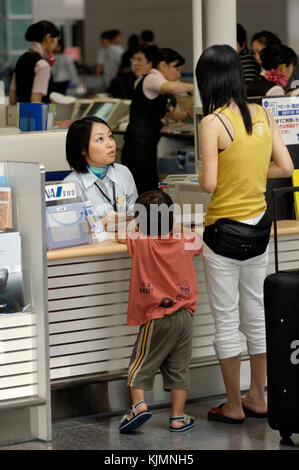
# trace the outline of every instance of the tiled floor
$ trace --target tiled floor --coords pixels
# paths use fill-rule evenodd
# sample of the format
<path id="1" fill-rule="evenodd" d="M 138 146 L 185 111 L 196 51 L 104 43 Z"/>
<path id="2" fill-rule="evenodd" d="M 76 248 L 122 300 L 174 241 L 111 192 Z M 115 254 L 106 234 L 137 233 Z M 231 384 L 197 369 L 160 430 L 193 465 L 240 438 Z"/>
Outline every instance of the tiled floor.
<path id="1" fill-rule="evenodd" d="M 207 412 L 210 407 L 220 404 L 226 399 L 217 398 L 207 399 L 187 404 L 185 411 L 196 418 L 195 428 L 181 434 L 168 432 L 168 419 L 170 415 L 170 408 L 153 409 L 153 417 L 146 424 L 133 433 L 129 434 L 120 434 L 118 429 L 120 417 L 116 416 L 109 418 L 104 418 L 98 415 L 55 421 L 53 425 L 53 439 L 51 443 L 37 441 L 0 447 L 0 450 L 131 450 L 260 450 L 299 450 L 299 433 L 292 436 L 292 446 L 282 443 L 279 433 L 271 429 L 267 423 L 268 420 L 247 418 L 246 423 L 239 425 L 231 425 L 207 420 Z"/>

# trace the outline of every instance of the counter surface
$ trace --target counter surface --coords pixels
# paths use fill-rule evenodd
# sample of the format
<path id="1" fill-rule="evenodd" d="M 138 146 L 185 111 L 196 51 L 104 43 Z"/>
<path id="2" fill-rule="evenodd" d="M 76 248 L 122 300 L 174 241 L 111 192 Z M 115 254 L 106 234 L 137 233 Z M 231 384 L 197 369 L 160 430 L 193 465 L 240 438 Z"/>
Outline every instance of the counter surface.
<path id="1" fill-rule="evenodd" d="M 277 226 L 278 235 L 282 236 L 285 235 L 294 235 L 299 234 L 299 221 L 297 220 L 282 220 L 278 221 Z M 272 237 L 274 233 L 273 227 L 272 226 L 271 235 Z"/>
<path id="2" fill-rule="evenodd" d="M 89 256 L 110 254 L 119 253 L 123 253 L 127 252 L 127 248 L 126 244 L 119 243 L 112 239 L 108 239 L 103 242 L 99 243 L 93 243 L 71 247 L 48 251 L 47 254 L 47 260 L 50 261 L 58 259 L 63 259 L 83 257 Z"/>
<path id="3" fill-rule="evenodd" d="M 127 247 L 125 244 L 117 243 L 113 237 L 115 236 L 111 233 L 108 239 L 101 243 L 94 243 L 55 250 L 47 251 L 47 260 L 50 261 L 60 259 L 79 258 L 89 256 L 110 254 L 123 253 L 127 252 Z M 282 236 L 285 235 L 294 235 L 299 234 L 299 221 L 295 220 L 282 220 L 278 222 L 278 235 Z M 273 237 L 273 227 L 271 234 Z"/>

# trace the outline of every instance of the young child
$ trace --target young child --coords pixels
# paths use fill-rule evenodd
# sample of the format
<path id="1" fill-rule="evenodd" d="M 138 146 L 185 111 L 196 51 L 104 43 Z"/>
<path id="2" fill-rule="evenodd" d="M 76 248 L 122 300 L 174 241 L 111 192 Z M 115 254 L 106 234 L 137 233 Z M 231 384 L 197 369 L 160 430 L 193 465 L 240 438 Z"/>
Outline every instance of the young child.
<path id="1" fill-rule="evenodd" d="M 152 388 L 155 375 L 161 369 L 165 390 L 171 391 L 172 403 L 172 414 L 170 420 L 170 431 L 182 432 L 194 426 L 194 419 L 184 414 L 184 408 L 189 386 L 189 366 L 192 350 L 192 324 L 198 296 L 198 288 L 192 257 L 199 255 L 202 249 L 202 242 L 198 234 L 191 234 L 187 236 L 182 233 L 173 234 L 173 201 L 164 191 L 148 191 L 137 198 L 135 205 L 135 213 L 140 212 L 135 220 L 139 229 L 132 234 L 128 233 L 124 239 L 117 235 L 118 242 L 126 243 L 132 262 L 127 320 L 129 326 L 140 325 L 139 333 L 130 359 L 127 384 L 131 391 L 132 406 L 120 422 L 120 432 L 132 431 L 142 425 L 152 416 L 144 400 L 146 391 Z"/>

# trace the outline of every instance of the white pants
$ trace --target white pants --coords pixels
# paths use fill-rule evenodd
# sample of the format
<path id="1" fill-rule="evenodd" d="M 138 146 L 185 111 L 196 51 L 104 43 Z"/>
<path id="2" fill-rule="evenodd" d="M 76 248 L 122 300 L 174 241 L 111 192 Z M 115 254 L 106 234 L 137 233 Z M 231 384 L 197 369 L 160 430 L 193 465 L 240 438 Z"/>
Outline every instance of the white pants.
<path id="1" fill-rule="evenodd" d="M 268 262 L 268 248 L 264 254 L 244 261 L 235 260 L 215 254 L 204 242 L 203 247 L 203 260 L 206 284 L 211 306 L 211 310 L 215 323 L 215 349 L 219 359 L 223 359 L 238 356 L 242 351 L 242 341 L 240 335 L 240 331 L 244 334 L 247 340 L 248 353 L 252 355 L 266 353 L 265 328 L 263 293 L 263 285 Z"/>

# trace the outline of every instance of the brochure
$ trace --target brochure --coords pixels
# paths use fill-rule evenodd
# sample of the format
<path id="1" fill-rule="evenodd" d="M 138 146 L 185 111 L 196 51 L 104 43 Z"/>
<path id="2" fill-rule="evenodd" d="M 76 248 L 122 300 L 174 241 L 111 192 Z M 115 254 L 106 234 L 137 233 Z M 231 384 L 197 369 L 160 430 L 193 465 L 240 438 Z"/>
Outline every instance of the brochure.
<path id="1" fill-rule="evenodd" d="M 12 229 L 12 207 L 11 192 L 11 188 L 6 186 L 0 186 L 0 230 Z"/>
<path id="2" fill-rule="evenodd" d="M 12 232 L 10 233 L 1 233 L 0 236 L 0 314 L 7 314 L 11 313 L 22 312 L 25 306 L 21 258 L 21 238 L 19 232 Z"/>
<path id="3" fill-rule="evenodd" d="M 19 109 L 19 127 L 21 131 L 41 131 L 47 129 L 47 122 L 49 107 L 48 103 L 23 103 L 18 103 Z"/>

